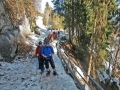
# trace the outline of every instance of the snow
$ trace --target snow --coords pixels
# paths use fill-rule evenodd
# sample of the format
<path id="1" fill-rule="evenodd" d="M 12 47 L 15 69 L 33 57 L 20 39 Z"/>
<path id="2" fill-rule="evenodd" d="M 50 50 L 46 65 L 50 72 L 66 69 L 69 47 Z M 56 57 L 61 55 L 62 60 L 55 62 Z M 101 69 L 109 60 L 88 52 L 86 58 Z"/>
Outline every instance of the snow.
<path id="1" fill-rule="evenodd" d="M 43 17 L 39 16 L 37 17 L 36 18 L 36 25 L 41 28 L 44 29 L 46 29 L 44 25 L 43 24 Z"/>
<path id="2" fill-rule="evenodd" d="M 84 78 L 84 75 L 82 70 L 80 70 L 82 69 L 76 66 L 77 70 L 76 76 L 81 79 L 82 78 Z"/>
<path id="3" fill-rule="evenodd" d="M 1 64 L 0 69 L 0 90 L 78 90 L 78 89 L 75 84 L 72 78 L 65 72 L 60 59 L 57 55 L 56 43 L 59 41 L 55 40 L 51 45 L 53 46 L 55 53 L 53 56 L 53 59 L 56 66 L 56 70 L 59 75 L 57 76 L 53 76 L 52 73 L 52 69 L 50 67 L 51 73 L 51 75 L 48 77 L 46 77 L 46 71 L 42 74 L 41 74 L 39 69 L 38 68 L 38 62 L 37 58 L 33 58 L 30 56 L 29 55 L 25 58 L 26 57 L 16 56 L 12 63 L 2 62 L 0 64 Z M 29 37 L 30 43 L 34 48 L 35 46 L 35 45 L 38 41 L 43 40 L 48 33 L 46 30 L 44 30 L 40 31 L 45 33 L 44 35 L 36 36 L 38 35 L 33 35 Z"/>
<path id="4" fill-rule="evenodd" d="M 109 62 L 107 61 L 104 62 L 105 68 L 104 72 L 105 71 L 109 69 L 110 75 L 111 77 L 112 71 L 112 67 L 111 63 L 109 68 Z"/>
<path id="5" fill-rule="evenodd" d="M 102 74 L 97 70 L 96 69 L 98 77 L 101 83 L 102 81 L 105 85 L 105 80 Z"/>

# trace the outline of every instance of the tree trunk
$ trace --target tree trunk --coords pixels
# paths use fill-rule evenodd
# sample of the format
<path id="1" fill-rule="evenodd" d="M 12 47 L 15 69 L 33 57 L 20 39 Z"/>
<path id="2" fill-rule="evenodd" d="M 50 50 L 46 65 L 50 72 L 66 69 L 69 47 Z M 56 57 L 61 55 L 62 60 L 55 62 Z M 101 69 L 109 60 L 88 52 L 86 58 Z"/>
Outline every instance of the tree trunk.
<path id="1" fill-rule="evenodd" d="M 72 27 L 71 25 L 72 29 L 72 38 L 73 40 L 74 32 L 74 1 L 72 0 Z"/>
<path id="2" fill-rule="evenodd" d="M 94 27 L 94 31 L 92 41 L 91 49 L 89 62 L 88 71 L 88 75 L 90 75 L 92 62 L 93 57 L 93 53 L 94 47 L 95 39 L 94 35 L 96 30 L 96 19 L 95 17 Z M 89 77 L 87 77 L 87 83 L 89 81 Z"/>
<path id="3" fill-rule="evenodd" d="M 70 22 L 71 22 L 70 19 L 68 21 L 69 34 L 69 40 L 71 43 L 71 35 Z M 70 18 L 70 7 L 68 5 L 68 14 L 69 12 L 68 17 L 69 18 Z M 70 0 L 69 3 L 71 2 Z"/>

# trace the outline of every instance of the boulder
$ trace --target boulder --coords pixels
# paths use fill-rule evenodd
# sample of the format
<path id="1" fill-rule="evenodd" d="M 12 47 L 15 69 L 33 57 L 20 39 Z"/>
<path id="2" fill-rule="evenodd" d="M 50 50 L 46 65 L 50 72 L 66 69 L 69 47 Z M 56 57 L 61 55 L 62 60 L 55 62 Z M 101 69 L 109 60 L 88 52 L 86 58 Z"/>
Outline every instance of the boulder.
<path id="1" fill-rule="evenodd" d="M 0 0 L 0 15 L 6 11 L 4 10 L 2 0 Z"/>
<path id="2" fill-rule="evenodd" d="M 0 35 L 0 52 L 3 58 L 3 56 L 6 61 L 11 61 L 14 57 L 15 56 L 15 53 L 17 49 L 17 35 L 15 31 L 11 33 L 10 32 L 7 32 L 7 34 L 4 34 L 4 35 Z M 8 35 L 7 35 L 8 34 Z"/>
<path id="3" fill-rule="evenodd" d="M 23 20 L 21 25 L 19 25 L 20 33 L 22 37 L 24 37 L 29 34 L 30 34 L 31 30 L 30 28 L 29 19 L 25 16 L 24 20 Z"/>
<path id="4" fill-rule="evenodd" d="M 10 21 L 7 17 L 2 14 L 0 17 L 0 29 L 1 29 L 0 33 L 4 33 L 8 30 L 12 30 L 13 28 L 13 27 Z"/>
<path id="5" fill-rule="evenodd" d="M 4 59 L 0 53 L 0 61 L 3 61 Z"/>
<path id="6" fill-rule="evenodd" d="M 23 42 L 26 38 L 31 32 L 29 21 L 29 20 L 25 15 L 25 19 L 24 17 L 20 22 L 18 26 L 15 26 L 16 27 L 18 28 L 13 28 L 14 26 L 14 24 L 12 24 L 12 23 L 7 15 L 6 13 L 5 15 L 5 11 L 3 2 L 0 0 L 0 60 L 4 60 L 3 59 L 6 61 L 10 62 L 15 57 L 17 49 L 18 49 L 18 43 L 19 43 Z"/>
<path id="7" fill-rule="evenodd" d="M 5 33 L 7 29 L 8 30 L 12 30 L 13 28 L 13 27 L 10 20 L 8 18 L 5 14 L 5 10 L 3 4 L 4 3 L 0 0 L 0 33 Z"/>

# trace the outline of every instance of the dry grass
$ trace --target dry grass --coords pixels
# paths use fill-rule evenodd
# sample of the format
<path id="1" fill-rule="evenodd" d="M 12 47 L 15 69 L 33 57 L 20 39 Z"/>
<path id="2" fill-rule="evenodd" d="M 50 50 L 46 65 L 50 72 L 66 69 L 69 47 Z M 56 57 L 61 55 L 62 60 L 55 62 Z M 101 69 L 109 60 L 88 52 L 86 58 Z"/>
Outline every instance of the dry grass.
<path id="1" fill-rule="evenodd" d="M 20 42 L 22 43 L 18 43 L 18 53 L 17 54 L 21 56 L 26 56 L 32 49 L 32 47 L 28 44 L 24 43 L 26 42 Z"/>
<path id="2" fill-rule="evenodd" d="M 26 15 L 31 21 L 31 22 L 35 21 L 33 19 L 35 18 L 38 13 L 35 8 L 34 4 L 34 0 L 4 0 L 4 4 L 5 10 L 6 12 L 4 13 L 8 15 L 6 16 L 9 16 L 9 18 L 12 22 L 13 24 L 17 26 L 20 20 L 23 20 L 25 16 Z"/>

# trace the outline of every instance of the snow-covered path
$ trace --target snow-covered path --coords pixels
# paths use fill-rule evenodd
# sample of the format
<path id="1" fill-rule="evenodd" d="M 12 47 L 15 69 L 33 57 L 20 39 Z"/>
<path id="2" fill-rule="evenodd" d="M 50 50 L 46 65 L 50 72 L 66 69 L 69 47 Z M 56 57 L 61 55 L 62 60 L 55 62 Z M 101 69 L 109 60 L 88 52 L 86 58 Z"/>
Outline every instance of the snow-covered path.
<path id="1" fill-rule="evenodd" d="M 59 58 L 56 53 L 57 53 L 57 51 L 55 45 L 55 43 L 58 41 L 54 41 L 52 44 L 53 48 L 54 46 L 55 54 L 53 55 L 53 59 L 55 63 L 57 72 L 60 75 L 56 76 L 53 76 L 52 73 L 52 68 L 51 71 L 51 75 L 48 77 L 45 76 L 46 72 L 44 72 L 41 76 L 40 72 L 41 71 L 37 69 L 38 63 L 37 58 L 29 58 L 31 57 L 23 58 L 18 56 L 14 59 L 13 63 L 1 62 L 0 71 L 0 90 L 78 90 L 74 82 L 70 76 L 66 74 Z M 43 40 L 43 39 L 48 32 L 46 32 L 37 39 L 31 39 L 35 42 L 30 42 L 33 43 L 37 42 L 37 40 Z"/>

